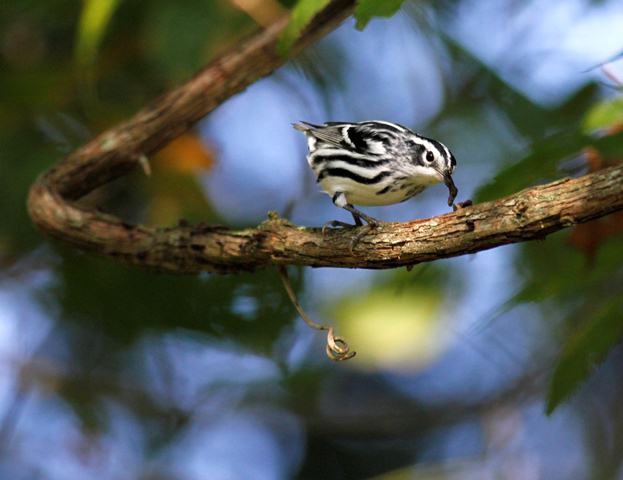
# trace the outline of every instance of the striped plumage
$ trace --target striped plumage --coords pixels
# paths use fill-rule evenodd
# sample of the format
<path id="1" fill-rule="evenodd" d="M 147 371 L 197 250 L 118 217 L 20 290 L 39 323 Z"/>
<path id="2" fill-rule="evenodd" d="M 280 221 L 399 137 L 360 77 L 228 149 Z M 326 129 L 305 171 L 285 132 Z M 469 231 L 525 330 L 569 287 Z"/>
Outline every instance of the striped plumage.
<path id="1" fill-rule="evenodd" d="M 382 121 L 367 121 L 358 123 L 330 122 L 320 125 L 301 122 L 294 124 L 294 128 L 306 134 L 309 150 L 308 161 L 322 189 L 331 197 L 336 205 L 352 212 L 356 222 L 360 225 L 359 216 L 370 223 L 375 220 L 355 209 L 352 205 L 386 205 L 404 201 L 416 195 L 432 184 L 445 182 L 450 191 L 449 205 L 452 205 L 457 192 L 451 176 L 456 164 L 455 158 L 446 146 L 437 141 L 422 136 L 400 125 Z"/>

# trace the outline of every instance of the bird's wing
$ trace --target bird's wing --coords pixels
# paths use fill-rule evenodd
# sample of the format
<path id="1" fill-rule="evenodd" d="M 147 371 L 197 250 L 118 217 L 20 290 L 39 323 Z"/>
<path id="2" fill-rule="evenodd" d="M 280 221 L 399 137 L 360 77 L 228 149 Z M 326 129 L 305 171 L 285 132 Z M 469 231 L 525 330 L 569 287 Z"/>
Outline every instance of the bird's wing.
<path id="1" fill-rule="evenodd" d="M 384 155 L 394 146 L 401 142 L 400 136 L 409 131 L 401 125 L 377 120 L 357 123 L 341 122 L 328 122 L 322 125 L 316 125 L 306 122 L 295 123 L 293 127 L 300 131 L 313 136 L 319 140 L 330 145 L 364 155 Z"/>
<path id="2" fill-rule="evenodd" d="M 329 144 L 343 148 L 349 148 L 349 144 L 345 140 L 342 130 L 350 124 L 343 122 L 329 122 L 323 125 L 316 125 L 306 122 L 299 122 L 293 125 L 295 129 L 311 135 L 320 140 Z"/>
<path id="3" fill-rule="evenodd" d="M 398 131 L 387 128 L 385 124 L 370 121 L 351 124 L 345 129 L 343 129 L 343 136 L 352 149 L 359 153 L 366 155 L 384 155 L 395 146 L 399 142 Z"/>
<path id="4" fill-rule="evenodd" d="M 322 125 L 316 125 L 305 122 L 294 123 L 294 128 L 298 130 L 311 135 L 321 141 L 337 147 L 364 155 L 380 155 L 386 153 L 388 147 L 395 139 L 396 131 L 388 127 L 388 123 L 374 122 L 362 122 L 358 123 L 340 122 L 328 122 Z"/>

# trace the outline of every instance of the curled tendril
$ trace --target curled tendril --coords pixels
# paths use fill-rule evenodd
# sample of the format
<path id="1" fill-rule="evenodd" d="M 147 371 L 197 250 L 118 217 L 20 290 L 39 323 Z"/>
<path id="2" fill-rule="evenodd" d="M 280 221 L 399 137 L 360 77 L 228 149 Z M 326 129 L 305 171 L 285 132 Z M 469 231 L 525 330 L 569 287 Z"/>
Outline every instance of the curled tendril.
<path id="1" fill-rule="evenodd" d="M 299 314 L 306 324 L 311 328 L 318 330 L 327 331 L 327 338 L 326 353 L 329 359 L 336 361 L 345 361 L 351 359 L 356 355 L 356 351 L 351 351 L 348 343 L 343 337 L 335 336 L 333 327 L 317 323 L 312 320 L 302 308 L 293 290 L 285 267 L 279 266 L 278 271 L 288 296 Z"/>
<path id="2" fill-rule="evenodd" d="M 333 326 L 328 328 L 327 338 L 326 353 L 329 358 L 334 361 L 345 361 L 352 358 L 356 355 L 356 351 L 350 351 L 349 345 L 343 337 L 338 336 L 334 336 Z"/>

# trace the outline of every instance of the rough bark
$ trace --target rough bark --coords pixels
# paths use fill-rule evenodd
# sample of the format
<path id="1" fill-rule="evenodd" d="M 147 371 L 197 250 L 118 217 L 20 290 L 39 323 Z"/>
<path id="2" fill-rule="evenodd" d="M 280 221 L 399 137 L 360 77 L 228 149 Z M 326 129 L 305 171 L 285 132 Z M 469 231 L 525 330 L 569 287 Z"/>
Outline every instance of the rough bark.
<path id="1" fill-rule="evenodd" d="M 201 225 L 158 228 L 128 224 L 113 216 L 79 207 L 75 201 L 96 188 L 135 169 L 141 158 L 150 155 L 193 125 L 226 99 L 281 65 L 285 60 L 276 53 L 276 41 L 285 24 L 285 18 L 215 61 L 185 84 L 165 95 L 127 121 L 103 133 L 61 161 L 37 180 L 31 188 L 28 201 L 29 212 L 35 224 L 46 233 L 69 244 L 133 265 L 177 273 L 193 273 L 204 271 L 227 273 L 273 265 L 300 265 L 320 267 L 391 268 L 470 253 L 506 244 L 538 238 L 574 224 L 583 222 L 623 209 L 623 166 L 618 166 L 575 179 L 567 179 L 525 190 L 509 197 L 463 209 L 447 215 L 405 223 L 386 223 L 362 237 L 352 253 L 350 246 L 355 230 L 331 231 L 324 235 L 317 229 L 299 227 L 277 218 L 270 219 L 253 229 L 234 231 L 225 227 Z M 336 26 L 351 12 L 355 0 L 333 0 L 313 21 L 292 51 L 298 51 Z"/>

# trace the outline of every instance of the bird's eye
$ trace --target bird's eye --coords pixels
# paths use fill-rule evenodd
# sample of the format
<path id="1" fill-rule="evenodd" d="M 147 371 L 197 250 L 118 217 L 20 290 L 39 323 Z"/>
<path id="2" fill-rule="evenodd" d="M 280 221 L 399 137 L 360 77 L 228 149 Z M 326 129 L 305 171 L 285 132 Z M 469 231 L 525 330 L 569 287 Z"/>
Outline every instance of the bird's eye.
<path id="1" fill-rule="evenodd" d="M 434 154 L 430 151 L 429 150 L 426 154 L 426 161 L 430 163 L 434 161 Z"/>

